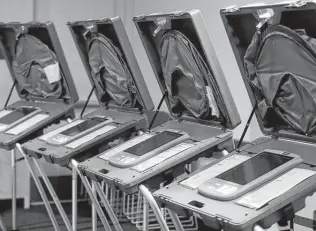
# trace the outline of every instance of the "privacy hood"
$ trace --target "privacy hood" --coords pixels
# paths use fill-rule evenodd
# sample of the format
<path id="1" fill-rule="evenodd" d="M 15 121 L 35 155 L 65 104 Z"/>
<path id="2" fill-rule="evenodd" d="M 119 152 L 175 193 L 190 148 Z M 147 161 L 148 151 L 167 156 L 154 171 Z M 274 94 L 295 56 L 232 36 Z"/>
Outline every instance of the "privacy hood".
<path id="1" fill-rule="evenodd" d="M 13 80 L 16 81 L 16 89 L 21 99 L 60 102 L 58 101 L 75 103 L 78 99 L 78 95 L 69 69 L 60 43 L 53 22 L 47 22 L 43 23 L 37 22 L 32 22 L 28 23 L 0 23 L 0 53 L 6 61 Z"/>
<path id="2" fill-rule="evenodd" d="M 140 111 L 151 111 L 154 107 L 153 103 L 137 62 L 122 22 L 119 17 L 96 20 L 78 21 L 69 22 L 68 25 L 89 78 L 92 85 L 96 87 L 95 92 L 101 106 L 107 107 L 129 109 Z"/>
<path id="3" fill-rule="evenodd" d="M 148 56 L 162 92 L 167 92 L 166 102 L 171 115 L 175 118 L 190 120 L 221 127 L 234 128 L 240 123 L 240 118 L 222 71 L 214 51 L 201 12 L 198 10 L 174 12 L 166 14 L 159 13 L 155 14 L 141 15 L 134 18 L 135 24 Z"/>
<path id="4" fill-rule="evenodd" d="M 221 10 L 222 19 L 225 27 L 245 84 L 253 106 L 257 105 L 256 114 L 262 132 L 267 135 L 306 141 L 316 142 L 316 122 L 315 118 L 316 108 L 316 13 L 316 6 L 314 2 L 296 1 L 292 2 L 284 2 L 272 5 L 262 4 L 254 4 L 242 7 L 232 6 Z"/>

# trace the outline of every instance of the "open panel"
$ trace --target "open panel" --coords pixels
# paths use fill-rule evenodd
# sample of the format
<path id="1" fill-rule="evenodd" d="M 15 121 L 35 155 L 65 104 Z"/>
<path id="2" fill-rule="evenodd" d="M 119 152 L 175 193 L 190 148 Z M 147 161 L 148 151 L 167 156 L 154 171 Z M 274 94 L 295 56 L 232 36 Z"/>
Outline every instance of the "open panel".
<path id="1" fill-rule="evenodd" d="M 273 135 L 295 139 L 314 142 L 316 141 L 316 135 L 314 113 L 316 110 L 315 97 L 316 81 L 314 73 L 316 72 L 316 39 L 316 17 L 315 4 L 311 2 L 305 2 L 302 4 L 284 4 L 266 5 L 230 8 L 221 10 L 221 15 L 238 64 L 245 84 L 253 106 L 257 105 L 256 115 L 262 132 L 267 135 Z M 249 63 L 250 56 L 254 61 L 254 75 L 251 69 Z M 257 86 L 263 90 L 258 93 L 258 88 L 253 86 Z M 273 35 L 275 39 L 272 42 Z M 259 47 L 255 46 L 260 43 Z M 270 71 L 271 75 L 267 75 Z M 309 74 L 306 74 L 308 69 Z"/>
<path id="2" fill-rule="evenodd" d="M 177 12 L 169 14 L 162 14 L 142 15 L 134 18 L 135 23 L 161 89 L 163 93 L 167 91 L 168 96 L 166 102 L 170 112 L 174 118 L 180 118 L 207 123 L 217 126 L 232 128 L 236 127 L 240 122 L 239 116 L 221 69 L 210 41 L 202 15 L 198 9 L 186 12 Z M 203 104 L 203 98 L 207 103 Z"/>
<path id="3" fill-rule="evenodd" d="M 148 90 L 137 63 L 125 30 L 120 18 L 116 17 L 111 19 L 94 20 L 69 22 L 68 25 L 92 85 L 96 87 L 96 94 L 100 104 L 106 106 L 117 108 L 123 108 L 128 110 L 145 111 L 149 111 L 153 109 L 153 103 Z M 95 64 L 95 59 L 92 55 L 95 39 L 100 39 L 100 46 L 102 49 L 107 45 L 109 53 L 104 52 L 99 55 L 102 60 L 100 63 L 100 68 L 104 68 L 99 80 L 96 78 L 98 77 L 94 70 L 95 66 L 90 66 Z M 135 103 L 121 104 L 113 97 L 121 98 L 128 97 L 126 95 L 131 95 Z M 128 80 L 131 87 L 127 91 L 123 92 L 122 88 L 126 87 L 124 81 Z M 103 81 L 103 89 L 98 87 L 100 80 Z M 113 88 L 117 88 L 115 95 L 108 92 L 114 92 Z"/>
<path id="4" fill-rule="evenodd" d="M 50 22 L 44 23 L 33 22 L 31 23 L 4 23 L 0 25 L 0 30 L 1 42 L 0 44 L 1 52 L 7 62 L 13 81 L 17 81 L 16 88 L 20 97 L 24 99 L 49 101 L 76 102 L 79 98 L 59 41 L 54 25 Z"/>

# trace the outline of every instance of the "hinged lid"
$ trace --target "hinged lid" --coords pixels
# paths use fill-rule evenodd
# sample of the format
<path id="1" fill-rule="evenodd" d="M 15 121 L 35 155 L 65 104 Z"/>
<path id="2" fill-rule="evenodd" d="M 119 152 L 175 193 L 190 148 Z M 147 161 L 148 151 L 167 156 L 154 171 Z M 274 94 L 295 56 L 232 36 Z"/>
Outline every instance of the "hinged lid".
<path id="1" fill-rule="evenodd" d="M 247 90 L 253 106 L 257 105 L 256 115 L 262 132 L 273 137 L 284 137 L 297 140 L 316 142 L 316 122 L 315 118 L 316 106 L 316 30 L 316 6 L 315 2 L 299 1 L 287 1 L 271 5 L 264 4 L 239 7 L 238 11 L 230 12 L 225 9 L 220 12 Z"/>
<path id="2" fill-rule="evenodd" d="M 240 124 L 240 118 L 227 84 L 211 43 L 203 18 L 199 10 L 193 10 L 189 11 L 178 11 L 167 14 L 157 13 L 134 18 L 135 23 L 159 84 L 162 92 L 167 92 L 168 96 L 166 102 L 171 115 L 175 118 L 197 121 L 203 123 L 210 124 L 215 126 L 233 128 Z"/>
<path id="3" fill-rule="evenodd" d="M 14 22 L 10 23 L 0 23 L 0 46 L 1 58 L 5 58 L 10 72 L 14 81 L 16 81 L 16 88 L 20 98 L 25 99 L 39 101 L 45 101 L 75 103 L 79 98 L 67 63 L 53 23 L 51 22 L 33 22 L 25 23 Z"/>
<path id="4" fill-rule="evenodd" d="M 122 22 L 118 16 L 114 18 L 107 18 L 98 20 L 76 21 L 69 22 L 68 25 L 91 83 L 96 88 L 95 92 L 100 105 L 113 108 L 119 108 L 128 110 L 147 111 L 153 110 L 154 105 L 137 62 L 127 35 Z"/>

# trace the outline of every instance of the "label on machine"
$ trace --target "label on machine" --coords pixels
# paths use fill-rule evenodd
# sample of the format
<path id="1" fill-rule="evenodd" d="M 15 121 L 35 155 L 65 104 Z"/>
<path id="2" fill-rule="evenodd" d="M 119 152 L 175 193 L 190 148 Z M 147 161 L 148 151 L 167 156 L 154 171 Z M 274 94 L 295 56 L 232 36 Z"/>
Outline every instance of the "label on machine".
<path id="1" fill-rule="evenodd" d="M 270 201 L 280 196 L 303 181 L 314 175 L 315 175 L 315 171 L 304 169 L 294 168 L 270 182 L 262 187 L 251 192 L 242 197 L 234 203 L 250 208 L 255 209 L 260 209 Z"/>
<path id="2" fill-rule="evenodd" d="M 139 172 L 143 172 L 156 165 L 178 154 L 194 146 L 196 146 L 192 143 L 181 143 L 169 149 L 164 151 L 157 155 L 137 165 L 133 167 L 131 168 Z"/>
<path id="3" fill-rule="evenodd" d="M 196 189 L 202 184 L 208 180 L 215 177 L 220 174 L 232 168 L 249 159 L 251 158 L 247 156 L 235 154 L 221 161 L 216 164 L 211 166 L 204 170 L 192 176 L 187 179 L 182 181 L 180 184 L 181 185 L 188 187 L 192 189 Z"/>

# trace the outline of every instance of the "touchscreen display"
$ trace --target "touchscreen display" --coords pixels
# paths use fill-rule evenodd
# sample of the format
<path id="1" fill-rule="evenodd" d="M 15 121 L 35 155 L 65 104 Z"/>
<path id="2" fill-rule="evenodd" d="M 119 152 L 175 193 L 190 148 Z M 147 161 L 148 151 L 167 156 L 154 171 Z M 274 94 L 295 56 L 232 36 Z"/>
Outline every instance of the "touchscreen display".
<path id="1" fill-rule="evenodd" d="M 91 118 L 79 124 L 64 131 L 59 134 L 61 134 L 69 136 L 74 136 L 91 128 L 107 120 L 103 118 L 94 117 L 96 118 Z"/>
<path id="2" fill-rule="evenodd" d="M 216 177 L 223 180 L 232 182 L 236 183 L 240 185 L 245 185 L 278 167 L 292 159 L 292 157 L 279 155 L 266 152 L 264 152 L 250 159 L 222 174 Z"/>
<path id="3" fill-rule="evenodd" d="M 0 118 L 0 123 L 2 124 L 6 124 L 8 125 L 13 123 L 24 117 L 33 112 L 37 110 L 36 108 L 27 108 L 24 107 L 17 109 L 6 115 L 4 117 Z"/>
<path id="4" fill-rule="evenodd" d="M 125 152 L 126 152 L 139 156 L 141 156 L 163 145 L 176 139 L 183 135 L 179 134 L 170 132 L 162 132 L 140 143 L 125 150 Z"/>

